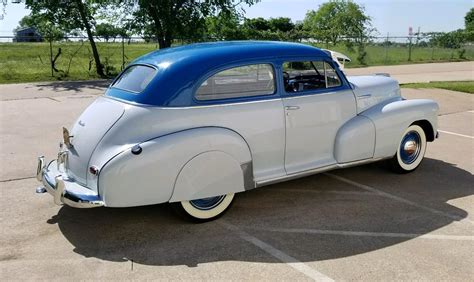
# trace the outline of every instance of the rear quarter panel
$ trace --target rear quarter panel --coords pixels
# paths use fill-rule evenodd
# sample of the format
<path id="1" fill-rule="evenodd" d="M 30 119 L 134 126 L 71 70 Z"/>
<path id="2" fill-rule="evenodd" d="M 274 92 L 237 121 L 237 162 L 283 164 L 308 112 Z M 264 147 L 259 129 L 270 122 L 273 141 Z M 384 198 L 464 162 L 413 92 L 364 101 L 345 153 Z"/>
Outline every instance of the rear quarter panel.
<path id="1" fill-rule="evenodd" d="M 177 201 L 194 199 L 244 191 L 244 174 L 240 165 L 251 163 L 251 154 L 245 141 L 237 134 L 231 130 L 214 127 L 187 130 L 167 135 L 141 143 L 142 153 L 135 155 L 128 149 L 119 154 L 108 162 L 101 171 L 99 177 L 99 191 L 106 205 L 110 207 L 122 207 L 147 205 L 168 202 L 172 197 L 173 193 L 177 193 L 172 199 Z M 193 171 L 193 167 L 186 166 L 187 162 L 197 158 L 202 169 Z M 173 191 L 180 172 L 185 169 L 183 176 L 178 183 L 179 188 L 188 187 L 189 191 Z M 205 182 L 214 184 L 206 187 L 198 184 Z M 195 175 L 194 173 L 204 171 L 208 174 L 202 175 Z M 221 190 L 216 190 L 218 186 Z"/>

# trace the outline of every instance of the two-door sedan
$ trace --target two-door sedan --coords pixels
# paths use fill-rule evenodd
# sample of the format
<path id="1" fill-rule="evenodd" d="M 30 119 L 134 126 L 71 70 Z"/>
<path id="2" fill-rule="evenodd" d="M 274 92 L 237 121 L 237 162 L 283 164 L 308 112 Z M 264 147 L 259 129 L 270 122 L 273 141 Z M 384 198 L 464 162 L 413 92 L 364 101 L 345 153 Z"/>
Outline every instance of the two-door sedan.
<path id="1" fill-rule="evenodd" d="M 346 77 L 327 51 L 306 45 L 293 43 L 244 41 L 196 44 L 151 52 L 133 61 L 112 83 L 105 93 L 88 107 L 70 129 L 63 128 L 63 140 L 56 160 L 47 163 L 39 156 L 37 178 L 45 186 L 37 188 L 38 192 L 48 192 L 54 196 L 54 202 L 80 208 L 99 207 L 130 207 L 170 202 L 184 214 L 198 221 L 213 220 L 229 208 L 236 194 L 262 186 L 324 171 L 388 159 L 396 171 L 404 173 L 414 171 L 423 159 L 427 144 L 437 138 L 437 119 L 438 105 L 432 100 L 407 100 L 401 97 L 399 85 L 395 79 L 381 75 Z"/>

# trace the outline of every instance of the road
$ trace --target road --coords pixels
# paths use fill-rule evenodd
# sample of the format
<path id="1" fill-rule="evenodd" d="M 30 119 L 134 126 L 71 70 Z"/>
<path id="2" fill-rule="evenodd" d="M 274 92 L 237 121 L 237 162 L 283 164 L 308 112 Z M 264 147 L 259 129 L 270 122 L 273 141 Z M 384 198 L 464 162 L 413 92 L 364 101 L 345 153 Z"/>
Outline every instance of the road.
<path id="1" fill-rule="evenodd" d="M 232 209 L 219 220 L 203 224 L 190 224 L 175 216 L 168 205 L 116 209 L 104 208 L 82 210 L 54 205 L 50 195 L 33 193 L 38 184 L 34 178 L 37 155 L 43 154 L 49 159 L 55 158 L 62 125 L 69 125 L 102 91 L 104 82 L 81 83 L 31 84 L 0 86 L 0 190 L 1 235 L 0 240 L 0 279 L 4 281 L 21 279 L 70 280 L 88 279 L 237 280 L 432 280 L 467 281 L 474 277 L 474 146 L 474 95 L 434 89 L 426 90 L 401 89 L 406 98 L 433 98 L 440 104 L 439 126 L 442 131 L 440 138 L 428 146 L 425 160 L 415 173 L 404 175 L 393 174 L 381 163 L 334 171 L 257 189 L 238 195 Z"/>
<path id="2" fill-rule="evenodd" d="M 432 81 L 453 81 L 474 80 L 474 62 L 457 62 L 453 63 L 439 63 L 419 64 L 405 65 L 383 66 L 379 66 L 363 68 L 358 68 L 346 69 L 346 73 L 349 75 L 362 75 L 378 73 L 388 73 L 401 83 L 429 82 Z"/>

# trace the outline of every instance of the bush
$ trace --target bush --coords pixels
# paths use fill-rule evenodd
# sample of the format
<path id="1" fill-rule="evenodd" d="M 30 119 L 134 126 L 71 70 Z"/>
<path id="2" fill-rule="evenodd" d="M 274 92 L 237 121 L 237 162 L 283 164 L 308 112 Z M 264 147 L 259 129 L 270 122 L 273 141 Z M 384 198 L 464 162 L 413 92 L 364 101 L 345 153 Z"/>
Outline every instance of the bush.
<path id="1" fill-rule="evenodd" d="M 357 61 L 362 65 L 367 65 L 366 61 L 367 53 L 365 49 L 365 45 L 363 44 L 359 44 L 358 46 Z"/>

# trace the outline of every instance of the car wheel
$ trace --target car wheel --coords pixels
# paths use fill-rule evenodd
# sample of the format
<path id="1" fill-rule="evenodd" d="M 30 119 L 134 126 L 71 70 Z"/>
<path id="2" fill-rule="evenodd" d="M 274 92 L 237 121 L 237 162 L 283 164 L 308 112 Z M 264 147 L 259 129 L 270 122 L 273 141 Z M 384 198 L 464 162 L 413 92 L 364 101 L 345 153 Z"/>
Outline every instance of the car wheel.
<path id="1" fill-rule="evenodd" d="M 216 219 L 217 218 L 224 214 L 225 211 L 228 210 L 232 203 L 235 195 L 234 193 L 230 193 L 230 194 L 212 197 L 188 201 L 184 201 L 177 203 L 174 205 L 178 213 L 193 221 L 200 222 L 204 222 Z"/>
<path id="2" fill-rule="evenodd" d="M 391 165 L 394 170 L 399 173 L 408 173 L 414 171 L 420 164 L 424 157 L 427 145 L 426 136 L 423 129 L 417 125 L 412 125 L 407 128 L 402 137 L 398 147 L 396 155 L 391 159 Z"/>

